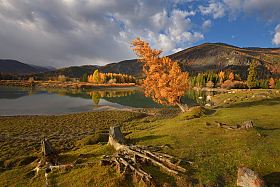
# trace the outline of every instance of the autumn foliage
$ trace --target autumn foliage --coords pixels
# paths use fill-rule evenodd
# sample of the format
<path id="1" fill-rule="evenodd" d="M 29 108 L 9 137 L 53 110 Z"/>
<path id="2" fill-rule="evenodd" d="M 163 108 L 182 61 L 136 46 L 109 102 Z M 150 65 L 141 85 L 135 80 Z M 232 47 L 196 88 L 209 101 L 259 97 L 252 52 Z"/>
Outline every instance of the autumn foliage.
<path id="1" fill-rule="evenodd" d="M 155 102 L 168 105 L 175 105 L 181 103 L 180 99 L 187 87 L 189 77 L 187 72 L 182 72 L 180 67 L 177 61 L 171 61 L 171 59 L 167 57 L 160 57 L 162 50 L 151 49 L 148 42 L 143 41 L 139 37 L 130 44 L 135 48 L 133 50 L 136 54 L 138 56 L 138 60 L 144 63 L 143 70 L 144 74 L 147 78 L 143 81 L 142 88 L 145 93 L 146 97 L 151 96 Z"/>

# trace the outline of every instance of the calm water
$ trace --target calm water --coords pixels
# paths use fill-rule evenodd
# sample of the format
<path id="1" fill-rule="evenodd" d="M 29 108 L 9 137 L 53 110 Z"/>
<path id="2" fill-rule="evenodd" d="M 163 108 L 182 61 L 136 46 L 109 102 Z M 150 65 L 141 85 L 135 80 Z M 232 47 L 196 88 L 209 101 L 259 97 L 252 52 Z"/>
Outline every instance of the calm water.
<path id="1" fill-rule="evenodd" d="M 139 108 L 161 108 L 166 106 L 156 103 L 150 98 L 146 98 L 143 92 L 139 90 L 78 90 L 56 89 L 23 88 L 17 87 L 6 87 L 0 86 L 0 115 L 54 115 L 84 112 L 115 110 L 125 110 Z M 205 96 L 205 92 L 188 91 L 186 95 L 183 99 L 183 101 L 191 105 L 195 105 L 204 102 L 197 98 L 200 96 Z"/>

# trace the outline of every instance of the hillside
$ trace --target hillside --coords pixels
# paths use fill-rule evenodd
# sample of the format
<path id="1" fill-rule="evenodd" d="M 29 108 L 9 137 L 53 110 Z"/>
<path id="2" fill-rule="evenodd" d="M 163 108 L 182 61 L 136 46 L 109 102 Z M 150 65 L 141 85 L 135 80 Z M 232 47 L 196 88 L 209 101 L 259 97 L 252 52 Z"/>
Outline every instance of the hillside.
<path id="1" fill-rule="evenodd" d="M 85 65 L 83 66 L 73 66 L 65 68 L 57 69 L 50 71 L 45 72 L 37 73 L 33 75 L 35 77 L 39 77 L 44 79 L 48 77 L 56 77 L 60 75 L 64 75 L 71 78 L 79 78 L 86 74 L 88 75 L 93 73 L 93 72 L 98 68 L 92 65 Z"/>
<path id="2" fill-rule="evenodd" d="M 9 59 L 5 60 L 4 59 L 0 59 L 0 73 L 7 73 L 16 75 L 23 74 L 30 74 L 42 72 L 52 70 L 56 68 L 50 67 L 46 67 L 31 65 L 27 64 L 14 60 Z"/>
<path id="3" fill-rule="evenodd" d="M 260 78 L 265 78 L 273 76 L 279 77 L 280 69 L 280 48 L 256 48 L 252 47 L 244 48 L 240 48 L 226 44 L 220 43 L 206 43 L 201 45 L 189 48 L 169 56 L 173 60 L 177 60 L 180 64 L 183 70 L 183 71 L 187 71 L 186 67 L 202 72 L 207 71 L 232 71 L 241 75 L 242 78 L 246 77 L 248 67 L 253 59 L 257 60 L 260 68 L 259 71 Z"/>
<path id="4" fill-rule="evenodd" d="M 34 67 L 31 66 L 15 60 L 1 60 L 0 58 L 0 73 L 8 73 L 17 75 L 20 74 L 28 74 L 41 72 L 39 70 Z"/>

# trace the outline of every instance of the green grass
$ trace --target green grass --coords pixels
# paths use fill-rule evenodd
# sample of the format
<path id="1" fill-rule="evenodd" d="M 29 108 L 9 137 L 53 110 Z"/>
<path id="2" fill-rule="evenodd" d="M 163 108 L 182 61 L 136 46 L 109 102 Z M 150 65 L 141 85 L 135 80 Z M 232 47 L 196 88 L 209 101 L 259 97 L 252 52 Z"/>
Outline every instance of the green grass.
<path id="1" fill-rule="evenodd" d="M 72 163 L 82 155 L 83 159 L 81 163 L 91 162 L 100 159 L 101 155 L 115 153 L 114 148 L 106 144 L 106 131 L 110 125 L 118 124 L 122 126 L 122 130 L 128 132 L 126 136 L 128 143 L 132 144 L 157 146 L 166 145 L 162 151 L 181 160 L 180 165 L 187 169 L 187 173 L 181 173 L 177 176 L 170 175 L 161 169 L 151 164 L 144 166 L 145 170 L 153 175 L 159 186 L 236 186 L 238 168 L 247 167 L 261 174 L 269 186 L 277 186 L 276 181 L 280 182 L 280 146 L 279 142 L 280 124 L 279 115 L 280 107 L 280 94 L 273 91 L 269 98 L 251 98 L 254 92 L 267 92 L 267 90 L 255 90 L 251 92 L 241 91 L 234 93 L 218 95 L 213 97 L 221 102 L 221 106 L 210 110 L 202 107 L 195 107 L 189 112 L 170 119 L 155 117 L 146 118 L 144 114 L 129 112 L 102 112 L 53 116 L 36 116 L 0 117 L 1 139 L 1 162 L 0 186 L 45 186 L 44 174 L 41 170 L 38 174 L 30 171 L 37 166 L 40 155 L 40 141 L 42 137 L 52 137 L 51 142 L 57 149 L 61 149 L 59 156 L 59 161 L 64 164 Z M 122 176 L 116 172 L 115 167 L 93 164 L 93 165 L 53 171 L 48 175 L 51 186 L 144 186 L 135 181 L 131 175 Z M 246 120 L 251 120 L 255 128 L 248 130 L 230 130 L 218 126 L 217 122 L 229 126 L 242 125 Z M 6 137 L 10 137 L 8 142 Z"/>

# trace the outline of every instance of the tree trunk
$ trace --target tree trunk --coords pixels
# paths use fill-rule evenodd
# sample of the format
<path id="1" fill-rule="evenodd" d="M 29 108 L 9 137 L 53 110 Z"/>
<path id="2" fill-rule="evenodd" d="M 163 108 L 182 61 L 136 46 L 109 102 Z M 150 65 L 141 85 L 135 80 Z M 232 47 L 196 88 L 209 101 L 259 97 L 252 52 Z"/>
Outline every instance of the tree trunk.
<path id="1" fill-rule="evenodd" d="M 183 103 L 180 101 L 181 102 L 177 102 L 175 103 L 179 106 L 183 113 L 188 111 L 189 107 L 188 105 Z"/>

